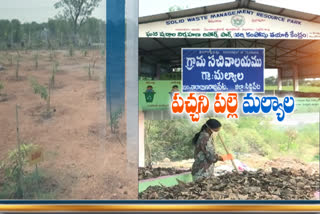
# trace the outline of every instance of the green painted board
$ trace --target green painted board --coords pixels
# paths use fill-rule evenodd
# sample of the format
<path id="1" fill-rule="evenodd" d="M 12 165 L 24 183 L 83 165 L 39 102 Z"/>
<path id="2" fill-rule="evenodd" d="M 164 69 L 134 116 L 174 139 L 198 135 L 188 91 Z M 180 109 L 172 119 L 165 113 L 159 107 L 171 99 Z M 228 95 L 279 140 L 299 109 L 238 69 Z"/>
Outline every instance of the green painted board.
<path id="1" fill-rule="evenodd" d="M 171 99 L 174 93 L 179 91 L 182 96 L 186 98 L 190 93 L 181 93 L 181 80 L 139 80 L 139 110 L 147 111 L 150 110 L 166 110 L 170 109 L 171 105 Z M 215 94 L 205 93 L 209 100 L 213 100 Z M 173 86 L 178 86 L 176 87 Z"/>
<path id="2" fill-rule="evenodd" d="M 139 80 L 139 109 L 142 110 L 158 110 L 169 109 L 171 101 L 171 97 L 173 89 L 173 86 L 178 86 L 177 90 L 181 91 L 181 81 L 179 80 Z"/>
<path id="3" fill-rule="evenodd" d="M 139 193 L 145 190 L 150 186 L 154 186 L 162 184 L 163 185 L 168 187 L 173 186 L 178 184 L 177 180 L 175 179 L 178 179 L 183 182 L 188 183 L 188 182 L 192 182 L 192 177 L 191 173 L 184 173 L 182 174 L 175 175 L 169 176 L 165 176 L 152 179 L 145 180 L 139 181 Z"/>

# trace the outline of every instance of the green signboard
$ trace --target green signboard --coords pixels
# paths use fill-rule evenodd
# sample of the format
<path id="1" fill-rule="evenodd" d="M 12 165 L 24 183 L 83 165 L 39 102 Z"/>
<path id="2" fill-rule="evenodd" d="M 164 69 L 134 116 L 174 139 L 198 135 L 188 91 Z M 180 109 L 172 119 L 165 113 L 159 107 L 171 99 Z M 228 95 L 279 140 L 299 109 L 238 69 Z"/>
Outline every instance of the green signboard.
<path id="1" fill-rule="evenodd" d="M 174 92 L 180 92 L 181 96 L 186 98 L 190 93 L 181 93 L 181 80 L 139 80 L 139 110 L 169 110 L 171 107 L 171 101 Z M 209 98 L 210 102 L 214 99 L 214 94 L 204 93 L 196 93 L 199 94 L 205 94 Z"/>
<path id="2" fill-rule="evenodd" d="M 142 110 L 161 110 L 170 108 L 171 98 L 174 92 L 178 92 L 181 91 L 181 81 L 179 80 L 158 80 L 154 81 L 150 80 L 139 80 L 139 109 Z"/>

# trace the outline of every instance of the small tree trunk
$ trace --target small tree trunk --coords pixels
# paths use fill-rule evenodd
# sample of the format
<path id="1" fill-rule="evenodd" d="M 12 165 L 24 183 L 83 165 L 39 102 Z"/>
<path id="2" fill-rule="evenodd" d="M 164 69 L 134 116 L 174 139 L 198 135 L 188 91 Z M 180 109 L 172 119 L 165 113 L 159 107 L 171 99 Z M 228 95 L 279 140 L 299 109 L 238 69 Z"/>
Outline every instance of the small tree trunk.
<path id="1" fill-rule="evenodd" d="M 77 28 L 77 17 L 74 22 L 74 26 L 73 39 L 73 45 L 76 46 L 76 42 Z"/>
<path id="2" fill-rule="evenodd" d="M 89 62 L 88 72 L 89 80 L 93 79 L 92 78 L 91 73 L 91 64 Z"/>
<path id="3" fill-rule="evenodd" d="M 37 71 L 38 67 L 38 53 L 36 53 L 35 58 L 35 68 Z"/>
<path id="4" fill-rule="evenodd" d="M 13 31 L 11 29 L 11 49 L 13 46 Z"/>
<path id="5" fill-rule="evenodd" d="M 48 91 L 47 106 L 47 111 L 48 115 L 50 111 L 50 106 L 51 92 L 51 86 L 52 82 L 51 84 L 51 79 L 49 79 Z"/>
<path id="6" fill-rule="evenodd" d="M 18 80 L 19 76 L 19 57 L 18 55 L 16 66 L 16 80 Z"/>
<path id="7" fill-rule="evenodd" d="M 60 45 L 59 43 L 60 47 L 64 45 L 62 44 L 63 38 L 63 33 L 61 31 L 60 36 Z"/>
<path id="8" fill-rule="evenodd" d="M 28 46 L 31 50 L 31 38 L 30 31 L 29 29 L 29 35 L 28 42 Z"/>

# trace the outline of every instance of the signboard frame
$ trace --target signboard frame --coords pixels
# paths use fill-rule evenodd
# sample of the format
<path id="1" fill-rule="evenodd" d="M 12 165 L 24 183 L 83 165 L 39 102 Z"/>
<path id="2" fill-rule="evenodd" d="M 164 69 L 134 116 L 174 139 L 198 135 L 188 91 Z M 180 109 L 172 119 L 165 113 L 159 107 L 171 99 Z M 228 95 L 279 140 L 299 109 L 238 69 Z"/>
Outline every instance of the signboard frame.
<path id="1" fill-rule="evenodd" d="M 250 92 L 254 93 L 258 93 L 262 94 L 265 93 L 265 80 L 264 76 L 265 72 L 265 48 L 181 48 L 181 92 L 184 93 L 188 93 L 192 92 L 197 93 L 219 93 L 219 92 L 223 93 L 227 93 L 231 92 L 236 93 L 246 93 Z M 213 49 L 220 50 L 225 50 L 223 49 L 230 50 L 249 50 L 247 49 L 254 50 L 263 50 L 263 69 L 262 73 L 263 81 L 263 90 L 261 91 L 238 91 L 234 90 L 220 91 L 184 91 L 184 87 L 183 80 L 184 76 L 183 57 L 183 50 L 185 50 L 185 49 L 204 50 L 215 50 Z"/>

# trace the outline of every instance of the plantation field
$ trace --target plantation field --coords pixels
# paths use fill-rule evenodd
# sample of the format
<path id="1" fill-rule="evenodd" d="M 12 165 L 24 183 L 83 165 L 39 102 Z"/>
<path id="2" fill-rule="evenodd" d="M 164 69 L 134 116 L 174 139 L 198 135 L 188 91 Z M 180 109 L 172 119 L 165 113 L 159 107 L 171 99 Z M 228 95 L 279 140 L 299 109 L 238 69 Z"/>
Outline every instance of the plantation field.
<path id="1" fill-rule="evenodd" d="M 16 105 L 19 104 L 19 126 L 21 143 L 36 145 L 43 150 L 43 159 L 38 165 L 38 175 L 35 175 L 35 165 L 26 164 L 24 170 L 23 184 L 24 198 L 57 199 L 128 199 L 137 197 L 137 182 L 136 167 L 128 164 L 126 158 L 126 146 L 120 144 L 117 137 L 111 134 L 106 118 L 105 79 L 105 55 L 99 50 L 90 50 L 85 54 L 80 50 L 75 50 L 71 56 L 68 50 L 42 51 L 19 51 L 20 58 L 17 62 L 18 53 L 14 51 L 0 51 L 0 75 L 0 82 L 2 86 L 0 93 L 0 161 L 6 161 L 10 152 L 17 148 L 16 119 Z M 47 101 L 35 93 L 30 80 L 34 79 L 40 85 L 47 89 L 52 78 L 53 69 L 55 68 L 54 85 L 51 89 L 50 102 L 50 115 L 46 114 Z M 4 169 L 0 171 L 0 198 L 15 198 L 13 193 L 16 186 L 9 181 Z M 120 130 L 120 137 L 125 143 L 125 132 Z M 124 125 L 124 120 L 120 120 L 120 127 Z M 18 69 L 18 79 L 16 75 Z"/>

